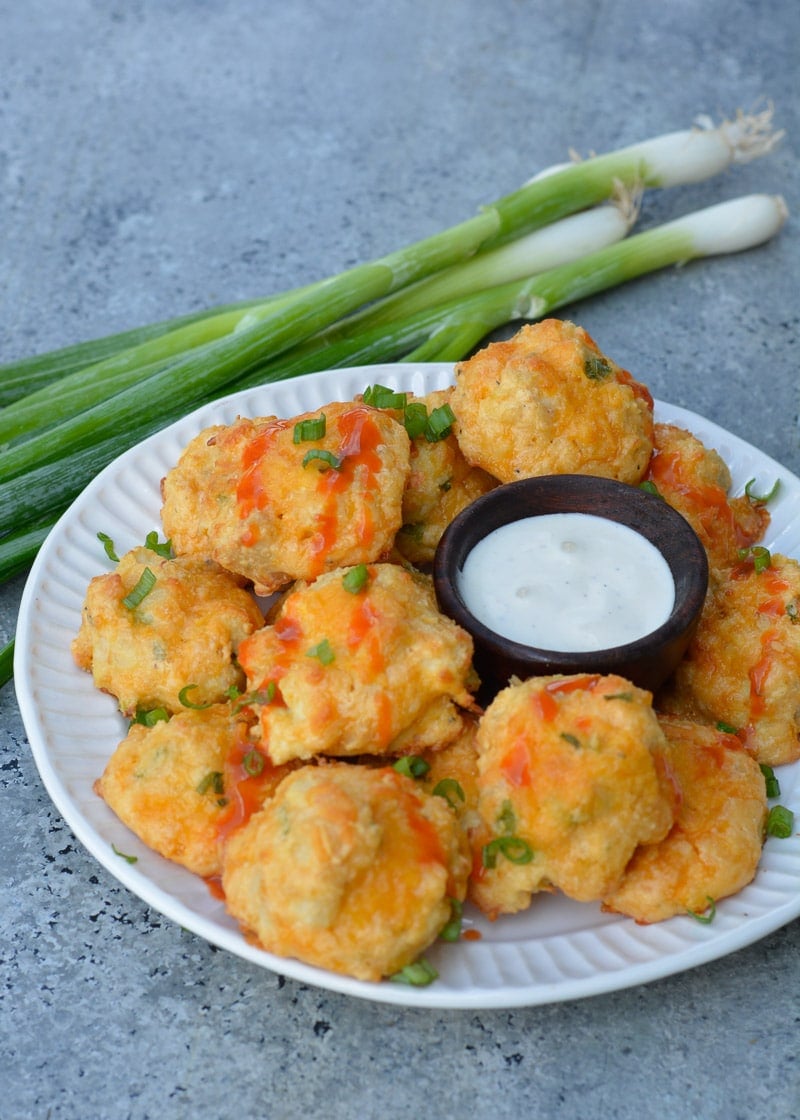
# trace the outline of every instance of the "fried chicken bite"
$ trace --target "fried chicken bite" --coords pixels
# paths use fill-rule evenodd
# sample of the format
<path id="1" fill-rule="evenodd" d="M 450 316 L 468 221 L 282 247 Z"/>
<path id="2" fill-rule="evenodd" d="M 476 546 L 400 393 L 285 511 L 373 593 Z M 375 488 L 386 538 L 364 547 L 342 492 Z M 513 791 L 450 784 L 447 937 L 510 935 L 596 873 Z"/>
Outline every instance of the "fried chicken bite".
<path id="1" fill-rule="evenodd" d="M 574 473 L 606 477 L 637 484 L 645 475 L 652 450 L 653 424 L 650 392 L 601 352 L 587 332 L 569 321 L 550 319 L 523 327 L 511 340 L 492 343 L 456 367 L 452 404 L 456 419 L 454 431 L 466 460 L 504 482 L 536 475 Z"/>
<path id="2" fill-rule="evenodd" d="M 79 632 L 72 644 L 73 657 L 78 666 L 92 674 L 96 687 L 117 697 L 121 713 L 132 716 L 138 709 L 164 708 L 173 713 L 184 707 L 183 694 L 195 705 L 223 701 L 230 689 L 243 686 L 244 676 L 235 659 L 241 641 L 263 625 L 263 614 L 242 581 L 212 561 L 196 557 L 168 558 L 142 546 L 123 555 L 114 571 L 93 578 L 87 589 Z"/>
<path id="3" fill-rule="evenodd" d="M 410 469 L 402 501 L 402 526 L 395 540 L 396 547 L 401 556 L 416 565 L 432 564 L 435 551 L 443 532 L 460 511 L 477 498 L 498 485 L 497 480 L 478 467 L 471 466 L 464 457 L 454 434 L 450 432 L 442 438 L 432 440 L 424 433 L 412 438 L 410 448 Z M 449 404 L 452 396 L 452 388 L 433 392 L 415 401 L 431 414 Z"/>
<path id="4" fill-rule="evenodd" d="M 458 734 L 462 723 L 457 707 L 472 705 L 472 638 L 437 609 L 430 579 L 397 565 L 379 563 L 329 572 L 310 584 L 299 583 L 283 601 L 276 622 L 252 635 L 240 648 L 239 659 L 247 674 L 248 687 L 269 700 L 260 705 L 262 746 L 275 763 L 321 755 L 401 754 L 447 743 Z"/>
<path id="5" fill-rule="evenodd" d="M 451 917 L 452 901 L 464 899 L 470 862 L 466 842 L 455 815 L 443 799 L 427 794 L 412 780 L 389 768 L 375 769 L 342 762 L 303 767 L 282 781 L 274 797 L 226 844 L 222 882 L 228 909 L 265 950 L 363 980 L 377 981 L 406 967 L 428 947 Z"/>
<path id="6" fill-rule="evenodd" d="M 472 900 L 491 917 L 525 909 L 536 891 L 557 889 L 578 901 L 602 900 L 618 882 L 638 845 L 656 842 L 664 837 L 673 821 L 674 791 L 664 765 L 665 739 L 651 705 L 651 695 L 618 676 L 578 675 L 534 678 L 510 685 L 496 696 L 481 719 L 478 730 L 479 810 L 483 825 L 469 893 Z"/>
<path id="7" fill-rule="evenodd" d="M 759 762 L 770 765 L 787 764 L 800 758 L 800 564 L 795 560 L 757 548 L 712 584 L 694 637 L 678 669 L 657 698 L 659 710 L 710 724 L 722 723 L 736 729 Z"/>
<path id="8" fill-rule="evenodd" d="M 706 550 L 712 573 L 736 563 L 739 551 L 761 540 L 769 524 L 770 517 L 765 505 L 746 496 L 730 497 L 731 477 L 729 469 L 716 450 L 707 448 L 697 437 L 675 425 L 660 423 L 655 425 L 654 453 L 647 473 L 647 480 L 653 483 L 661 496 L 691 524 Z"/>
<path id="9" fill-rule="evenodd" d="M 162 481 L 162 521 L 178 553 L 209 555 L 224 567 L 253 581 L 258 593 L 268 594 L 297 579 L 312 579 L 336 567 L 378 560 L 390 554 L 395 534 L 402 524 L 402 498 L 409 466 L 409 440 L 404 428 L 385 412 L 359 403 L 334 402 L 315 412 L 288 419 L 240 419 L 228 427 L 211 427 L 191 441 L 177 464 Z"/>
<path id="10" fill-rule="evenodd" d="M 669 743 L 669 767 L 680 792 L 675 823 L 663 841 L 637 849 L 617 887 L 604 900 L 604 909 L 627 915 L 642 923 L 656 922 L 685 912 L 702 913 L 711 903 L 742 890 L 755 876 L 762 849 L 767 813 L 765 781 L 759 766 L 737 737 L 714 728 L 664 715 L 659 721 Z"/>

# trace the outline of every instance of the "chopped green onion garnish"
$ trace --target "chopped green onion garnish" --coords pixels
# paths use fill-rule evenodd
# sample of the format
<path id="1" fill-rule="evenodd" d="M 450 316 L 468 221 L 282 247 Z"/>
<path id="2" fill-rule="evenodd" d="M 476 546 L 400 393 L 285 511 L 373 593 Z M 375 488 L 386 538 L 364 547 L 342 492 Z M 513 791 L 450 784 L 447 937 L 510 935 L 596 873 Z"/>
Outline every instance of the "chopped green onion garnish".
<path id="1" fill-rule="evenodd" d="M 416 986 L 427 986 L 438 978 L 438 972 L 422 957 L 421 959 L 405 967 L 391 976 L 391 981 Z"/>
<path id="2" fill-rule="evenodd" d="M 151 709 L 137 709 L 134 717 L 131 723 L 152 727 L 157 723 L 161 721 L 169 721 L 171 715 L 163 706 Z"/>
<path id="3" fill-rule="evenodd" d="M 233 715 L 237 714 L 244 708 L 254 704 L 267 705 L 273 701 L 276 691 L 276 685 L 274 681 L 270 681 L 265 688 L 256 690 L 242 695 L 233 710 Z"/>
<path id="4" fill-rule="evenodd" d="M 210 789 L 216 795 L 221 795 L 224 791 L 224 781 L 222 772 L 216 771 L 210 771 L 203 778 L 196 788 L 196 792 L 202 795 L 207 793 Z"/>
<path id="5" fill-rule="evenodd" d="M 763 495 L 757 495 L 753 493 L 752 488 L 755 483 L 755 478 L 748 481 L 745 487 L 745 494 L 754 504 L 766 504 L 774 498 L 780 489 L 780 479 L 777 478 L 769 492 Z"/>
<path id="6" fill-rule="evenodd" d="M 450 778 L 444 778 L 435 785 L 432 791 L 433 795 L 443 797 L 454 809 L 458 808 L 458 801 L 464 803 L 466 799 L 463 788 L 457 780 Z"/>
<path id="7" fill-rule="evenodd" d="M 150 568 L 146 567 L 142 572 L 139 579 L 128 595 L 124 597 L 122 601 L 123 605 L 129 609 L 134 609 L 140 604 L 153 588 L 156 582 L 156 577 Z"/>
<path id="8" fill-rule="evenodd" d="M 510 800 L 507 799 L 503 802 L 501 810 L 496 819 L 498 826 L 504 832 L 509 834 L 513 833 L 516 826 L 516 818 Z"/>
<path id="9" fill-rule="evenodd" d="M 400 757 L 393 765 L 393 769 L 399 773 L 411 778 L 417 779 L 425 776 L 428 772 L 430 767 L 426 760 L 419 756 L 413 755 Z"/>
<path id="10" fill-rule="evenodd" d="M 611 368 L 607 361 L 601 357 L 595 355 L 585 358 L 584 365 L 584 374 L 591 380 L 600 381 L 605 380 L 611 375 Z"/>
<path id="11" fill-rule="evenodd" d="M 322 439 L 326 433 L 326 417 L 323 412 L 318 418 L 312 418 L 299 421 L 294 425 L 293 434 L 293 441 L 295 444 Z"/>
<path id="12" fill-rule="evenodd" d="M 760 768 L 765 780 L 766 792 L 766 796 L 771 799 L 780 796 L 780 784 L 771 766 L 761 763 Z"/>
<path id="13" fill-rule="evenodd" d="M 497 857 L 500 853 L 512 863 L 520 865 L 529 863 L 533 858 L 533 849 L 524 839 L 511 835 L 497 837 L 484 846 L 482 852 L 482 863 L 485 868 L 490 869 L 496 867 Z"/>
<path id="14" fill-rule="evenodd" d="M 407 393 L 396 391 L 380 384 L 376 384 L 366 388 L 363 394 L 364 403 L 376 408 L 391 409 L 399 409 L 405 407 L 407 400 Z"/>
<path id="15" fill-rule="evenodd" d="M 655 483 L 649 480 L 640 483 L 638 488 L 654 496 L 661 497 L 661 495 Z"/>
<path id="16" fill-rule="evenodd" d="M 786 607 L 786 612 L 792 623 L 797 623 L 800 619 L 800 615 L 796 601 L 790 601 Z"/>
<path id="17" fill-rule="evenodd" d="M 325 638 L 315 645 L 306 651 L 306 656 L 316 658 L 324 665 L 330 665 L 335 659 L 335 654 L 330 644 L 329 640 Z"/>
<path id="18" fill-rule="evenodd" d="M 128 864 L 134 864 L 139 861 L 137 856 L 127 854 L 117 849 L 116 845 L 112 843 L 112 849 L 114 854 L 125 860 Z"/>
<path id="19" fill-rule="evenodd" d="M 245 754 L 242 764 L 246 772 L 251 776 L 257 776 L 262 773 L 265 763 L 264 757 L 257 749 L 252 749 Z"/>
<path id="20" fill-rule="evenodd" d="M 729 723 L 720 720 L 716 724 L 716 729 L 721 732 L 732 735 L 738 735 L 738 729 Z"/>
<path id="21" fill-rule="evenodd" d="M 405 404 L 403 424 L 410 439 L 416 439 L 424 434 L 428 421 L 428 415 L 427 408 L 424 402 L 418 401 L 415 401 Z"/>
<path id="22" fill-rule="evenodd" d="M 98 532 L 97 535 L 98 540 L 103 544 L 105 553 L 110 560 L 115 563 L 119 562 L 119 557 L 116 553 L 114 543 L 111 537 L 102 532 Z"/>
<path id="23" fill-rule="evenodd" d="M 439 489 L 444 492 L 448 492 L 452 487 L 452 478 L 448 478 L 439 484 Z"/>
<path id="24" fill-rule="evenodd" d="M 199 687 L 197 684 L 189 684 L 180 690 L 178 698 L 180 703 L 185 707 L 194 710 L 203 710 L 212 706 L 213 701 L 209 701 L 204 703 L 194 703 L 188 699 L 188 692 Z"/>
<path id="25" fill-rule="evenodd" d="M 702 924 L 709 924 L 714 920 L 716 913 L 716 906 L 715 901 L 711 896 L 707 896 L 708 906 L 706 912 L 700 913 L 687 909 L 687 914 Z"/>
<path id="26" fill-rule="evenodd" d="M 633 692 L 627 691 L 617 693 L 604 695 L 604 699 L 608 701 L 615 700 L 620 700 L 628 702 L 632 702 L 634 700 L 634 696 Z"/>
<path id="27" fill-rule="evenodd" d="M 341 468 L 343 460 L 339 458 L 329 451 L 324 449 L 311 449 L 305 453 L 302 462 L 302 466 L 305 467 L 311 462 L 316 460 L 323 464 L 318 468 L 323 471 L 329 468 L 337 470 Z"/>
<path id="28" fill-rule="evenodd" d="M 755 572 L 760 572 L 769 568 L 771 563 L 771 555 L 768 549 L 763 546 L 753 546 L 738 550 L 738 557 L 742 560 L 752 559 Z"/>
<path id="29" fill-rule="evenodd" d="M 366 564 L 362 563 L 350 569 L 342 578 L 342 583 L 346 591 L 354 594 L 358 593 L 367 583 L 369 574 Z"/>
<path id="30" fill-rule="evenodd" d="M 451 914 L 450 918 L 440 932 L 439 936 L 442 941 L 453 942 L 458 941 L 461 933 L 463 905 L 459 900 L 450 898 Z"/>
<path id="31" fill-rule="evenodd" d="M 234 684 L 229 687 L 225 692 L 225 696 L 226 696 L 228 700 L 233 701 L 237 699 L 242 695 L 240 690 L 238 686 Z"/>
<path id="32" fill-rule="evenodd" d="M 405 536 L 419 543 L 423 539 L 425 527 L 424 523 L 419 522 L 417 523 L 406 523 L 402 525 L 400 531 Z"/>
<path id="33" fill-rule="evenodd" d="M 581 745 L 580 741 L 575 735 L 566 732 L 562 732 L 560 737 L 563 739 L 575 748 L 580 749 Z"/>
<path id="34" fill-rule="evenodd" d="M 431 411 L 425 430 L 425 437 L 428 442 L 436 442 L 445 438 L 449 435 L 456 418 L 449 404 L 445 404 Z"/>
<path id="35" fill-rule="evenodd" d="M 147 534 L 145 541 L 145 548 L 164 558 L 170 559 L 172 555 L 172 544 L 170 539 L 160 543 L 157 531 L 152 531 Z"/>
<path id="36" fill-rule="evenodd" d="M 792 833 L 794 825 L 794 815 L 792 811 L 781 805 L 776 805 L 770 809 L 767 821 L 766 829 L 767 835 L 779 838 L 788 838 Z"/>

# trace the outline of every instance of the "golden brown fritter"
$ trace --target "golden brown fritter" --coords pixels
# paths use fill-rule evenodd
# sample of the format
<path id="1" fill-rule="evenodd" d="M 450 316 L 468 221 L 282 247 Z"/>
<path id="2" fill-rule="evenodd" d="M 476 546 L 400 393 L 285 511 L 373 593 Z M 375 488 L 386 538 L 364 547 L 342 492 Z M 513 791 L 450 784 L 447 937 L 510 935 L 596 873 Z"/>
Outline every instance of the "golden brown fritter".
<path id="1" fill-rule="evenodd" d="M 454 430 L 466 460 L 504 482 L 537 475 L 572 473 L 602 476 L 637 484 L 646 472 L 652 449 L 652 399 L 647 390 L 600 351 L 586 331 L 570 322 L 550 319 L 524 327 L 508 341 L 492 343 L 456 367 L 452 404 L 456 419 Z"/>
<path id="2" fill-rule="evenodd" d="M 229 910 L 267 951 L 368 981 L 391 975 L 413 962 L 433 941 L 451 917 L 452 901 L 464 899 L 469 865 L 467 842 L 454 814 L 443 799 L 426 794 L 416 783 L 389 768 L 375 769 L 343 762 L 302 768 L 282 782 L 275 795 L 226 845 L 222 882 Z"/>
<path id="3" fill-rule="evenodd" d="M 174 713 L 185 707 L 180 694 L 191 685 L 184 697 L 193 705 L 224 700 L 230 689 L 244 684 L 244 676 L 235 659 L 241 641 L 264 623 L 257 603 L 238 578 L 221 569 L 214 561 L 196 557 L 166 558 L 142 546 L 123 555 L 114 572 L 95 577 L 88 586 L 79 633 L 71 645 L 74 659 L 81 668 L 92 673 L 96 687 L 117 697 L 122 713 L 133 716 L 137 709 L 165 708 Z M 138 604 L 126 605 L 125 601 L 150 571 L 153 584 Z"/>
<path id="4" fill-rule="evenodd" d="M 557 888 L 580 902 L 604 898 L 617 883 L 637 846 L 661 840 L 672 824 L 674 792 L 664 768 L 665 739 L 651 705 L 651 695 L 618 676 L 578 675 L 535 678 L 508 686 L 489 705 L 479 724 L 479 811 L 484 825 L 480 843 L 481 861 L 475 866 L 469 895 L 489 916 L 520 911 L 529 905 L 533 892 Z"/>
<path id="5" fill-rule="evenodd" d="M 176 467 L 162 481 L 162 522 L 177 552 L 211 556 L 224 567 L 253 581 L 258 592 L 268 594 L 296 579 L 312 579 L 338 566 L 374 561 L 389 555 L 395 534 L 402 524 L 402 496 L 409 467 L 409 440 L 404 428 L 386 412 L 357 403 L 334 402 L 319 410 L 289 419 L 240 419 L 230 426 L 209 428 L 190 442 Z M 309 438 L 307 423 L 324 417 L 324 434 Z"/>
<path id="6" fill-rule="evenodd" d="M 658 708 L 670 713 L 712 724 L 719 722 L 735 728 L 760 762 L 774 766 L 800 759 L 800 564 L 795 560 L 757 548 L 711 586 L 696 633 L 682 662 L 658 699 Z"/>
<path id="7" fill-rule="evenodd" d="M 647 476 L 663 498 L 689 521 L 707 551 L 710 568 L 715 572 L 735 564 L 739 551 L 761 540 L 771 518 L 764 505 L 745 496 L 729 498 L 731 479 L 729 468 L 715 450 L 706 448 L 698 438 L 675 425 L 656 423 L 654 453 Z"/>
<path id="8" fill-rule="evenodd" d="M 403 525 L 395 541 L 398 552 L 414 565 L 432 564 L 436 547 L 444 531 L 459 512 L 477 498 L 498 485 L 497 480 L 479 468 L 470 466 L 463 455 L 454 434 L 450 432 L 445 438 L 431 441 L 423 434 L 412 439 L 410 449 L 410 469 L 403 497 L 402 507 Z M 452 389 L 431 392 L 417 402 L 425 406 L 429 414 L 451 402 Z"/>
<path id="9" fill-rule="evenodd" d="M 248 689 L 275 696 L 260 707 L 263 747 L 276 763 L 323 754 L 341 756 L 412 752 L 453 740 L 462 726 L 456 705 L 470 706 L 472 640 L 469 635 L 437 610 L 430 580 L 395 564 L 376 564 L 330 572 L 310 584 L 300 583 L 283 601 L 276 622 L 253 635 L 240 649 L 239 658 L 248 678 Z M 348 590 L 355 575 L 364 577 L 363 585 Z"/>
<path id="10" fill-rule="evenodd" d="M 689 721 L 666 716 L 659 719 L 669 744 L 669 766 L 680 793 L 675 823 L 662 841 L 637 849 L 618 886 L 606 897 L 604 908 L 629 916 L 642 923 L 656 922 L 685 912 L 702 913 L 713 903 L 740 890 L 754 878 L 761 854 L 767 813 L 765 782 L 759 766 L 735 736 Z"/>

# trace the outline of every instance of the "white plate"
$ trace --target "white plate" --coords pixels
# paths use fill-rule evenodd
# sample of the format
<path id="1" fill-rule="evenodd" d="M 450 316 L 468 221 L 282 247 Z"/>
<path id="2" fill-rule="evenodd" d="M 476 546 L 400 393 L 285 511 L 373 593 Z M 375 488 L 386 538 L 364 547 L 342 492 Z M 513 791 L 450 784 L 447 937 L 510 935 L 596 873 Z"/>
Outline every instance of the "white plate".
<path id="1" fill-rule="evenodd" d="M 767 840 L 756 880 L 736 896 L 719 903 L 713 923 L 704 926 L 686 915 L 646 927 L 553 894 L 537 899 L 527 912 L 490 923 L 477 913 L 468 913 L 466 924 L 481 932 L 480 940 L 434 945 L 426 955 L 439 971 L 438 981 L 419 989 L 387 982 L 372 985 L 269 954 L 248 944 L 201 879 L 154 854 L 129 833 L 91 788 L 127 727 L 112 699 L 94 689 L 90 675 L 75 668 L 70 651 L 88 581 L 109 566 L 96 535 L 99 530 L 111 535 L 120 554 L 143 541 L 147 532 L 160 528 L 159 482 L 192 436 L 211 423 L 229 423 L 239 415 L 295 415 L 338 399 L 347 400 L 375 381 L 420 394 L 451 383 L 452 365 L 406 365 L 362 367 L 316 374 L 233 395 L 206 406 L 130 450 L 103 470 L 54 527 L 35 561 L 23 595 L 17 626 L 15 679 L 20 708 L 38 769 L 52 800 L 76 836 L 106 869 L 149 905 L 210 942 L 252 962 L 305 983 L 371 1000 L 419 1007 L 480 1008 L 525 1006 L 578 998 L 643 983 L 711 961 L 755 941 L 800 915 L 800 837 Z M 771 505 L 772 523 L 766 544 L 777 551 L 800 557 L 800 480 L 748 444 L 695 414 L 657 402 L 657 418 L 678 423 L 718 450 L 732 470 L 736 493 L 753 477 L 764 492 L 780 477 L 780 495 Z M 800 763 L 780 768 L 781 803 L 800 814 Z M 132 865 L 115 854 L 112 846 L 139 859 Z"/>

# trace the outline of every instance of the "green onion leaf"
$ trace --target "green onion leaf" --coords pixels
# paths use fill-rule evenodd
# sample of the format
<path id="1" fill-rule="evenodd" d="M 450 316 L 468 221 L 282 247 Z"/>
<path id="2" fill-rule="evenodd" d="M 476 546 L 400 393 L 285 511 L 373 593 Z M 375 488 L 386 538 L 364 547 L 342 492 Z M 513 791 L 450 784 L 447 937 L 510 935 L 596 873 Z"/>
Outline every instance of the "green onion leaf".
<path id="1" fill-rule="evenodd" d="M 738 729 L 732 725 L 724 721 L 721 720 L 716 723 L 716 729 L 723 733 L 733 735 L 738 735 Z"/>
<path id="2" fill-rule="evenodd" d="M 445 404 L 431 411 L 425 430 L 425 437 L 428 442 L 437 442 L 445 438 L 449 435 L 456 418 L 449 404 Z"/>
<path id="3" fill-rule="evenodd" d="M 134 864 L 139 861 L 137 856 L 127 854 L 119 850 L 112 841 L 112 849 L 114 854 L 125 860 L 128 864 Z"/>
<path id="4" fill-rule="evenodd" d="M 400 531 L 403 535 L 418 543 L 422 541 L 424 536 L 425 525 L 422 521 L 415 523 L 406 523 L 401 526 Z"/>
<path id="5" fill-rule="evenodd" d="M 251 776 L 257 776 L 261 774 L 264 768 L 265 762 L 264 757 L 257 749 L 253 748 L 245 754 L 242 764 L 246 772 Z"/>
<path id="6" fill-rule="evenodd" d="M 169 721 L 171 715 L 163 706 L 151 709 L 137 709 L 134 717 L 131 722 L 134 724 L 139 724 L 148 727 L 153 727 L 157 723 L 161 721 Z"/>
<path id="7" fill-rule="evenodd" d="M 222 772 L 218 771 L 210 771 L 203 778 L 196 788 L 196 792 L 203 795 L 211 791 L 218 796 L 224 793 L 224 780 Z"/>
<path id="8" fill-rule="evenodd" d="M 379 384 L 375 384 L 366 388 L 363 394 L 363 402 L 372 407 L 386 409 L 400 409 L 406 407 L 407 393 L 396 391 Z"/>
<path id="9" fill-rule="evenodd" d="M 435 785 L 432 791 L 433 796 L 442 796 L 454 809 L 458 809 L 458 800 L 463 804 L 466 800 L 464 790 L 457 780 L 450 778 L 444 778 Z"/>
<path id="10" fill-rule="evenodd" d="M 482 861 L 484 868 L 493 869 L 496 865 L 498 855 L 501 854 L 512 863 L 519 865 L 523 865 L 532 861 L 534 853 L 528 842 L 521 838 L 513 835 L 507 835 L 500 837 L 496 837 L 482 848 Z"/>
<path id="11" fill-rule="evenodd" d="M 428 773 L 430 766 L 424 758 L 414 755 L 409 755 L 397 759 L 392 768 L 399 773 L 411 778 L 416 779 L 422 778 Z"/>
<path id="12" fill-rule="evenodd" d="M 156 581 L 156 577 L 149 567 L 145 567 L 137 583 L 122 601 L 123 605 L 129 609 L 135 609 L 144 599 L 148 595 L 155 585 Z"/>
<path id="13" fill-rule="evenodd" d="M 311 418 L 299 421 L 294 425 L 293 434 L 293 440 L 294 444 L 322 439 L 326 433 L 326 417 L 323 412 L 318 418 Z"/>
<path id="14" fill-rule="evenodd" d="M 638 488 L 643 491 L 648 493 L 654 496 L 661 497 L 660 492 L 654 482 L 646 480 L 639 484 Z"/>
<path id="15" fill-rule="evenodd" d="M 330 665 L 335 659 L 335 654 L 330 644 L 329 640 L 325 638 L 315 645 L 306 651 L 306 656 L 316 658 L 324 665 Z"/>
<path id="16" fill-rule="evenodd" d="M 607 360 L 597 355 L 593 355 L 586 358 L 584 362 L 584 373 L 590 380 L 599 381 L 605 381 L 611 374 L 611 368 Z"/>
<path id="17" fill-rule="evenodd" d="M 574 735 L 570 733 L 562 732 L 560 737 L 577 749 L 581 749 L 581 743 L 579 739 Z"/>
<path id="18" fill-rule="evenodd" d="M 634 700 L 634 696 L 633 692 L 627 691 L 617 693 L 604 695 L 604 699 L 608 701 L 615 700 L 619 700 L 628 702 L 632 702 Z"/>
<path id="19" fill-rule="evenodd" d="M 265 688 L 255 690 L 251 692 L 242 695 L 232 711 L 234 715 L 238 714 L 243 708 L 248 707 L 254 704 L 267 705 L 271 703 L 274 699 L 276 691 L 276 685 L 274 681 L 269 681 Z"/>
<path id="20" fill-rule="evenodd" d="M 405 404 L 403 424 L 410 439 L 414 439 L 418 438 L 424 434 L 428 423 L 428 415 L 427 408 L 424 402 L 419 401 L 415 401 Z"/>
<path id="21" fill-rule="evenodd" d="M 459 940 L 461 932 L 463 907 L 461 902 L 458 899 L 450 898 L 451 914 L 449 919 L 440 932 L 439 938 L 447 942 L 455 942 Z"/>
<path id="22" fill-rule="evenodd" d="M 152 531 L 147 534 L 145 541 L 145 548 L 164 558 L 168 559 L 172 557 L 172 543 L 170 539 L 160 543 L 157 531 Z"/>
<path id="23" fill-rule="evenodd" d="M 780 784 L 771 766 L 761 763 L 760 768 L 765 780 L 766 792 L 766 796 L 771 799 L 780 796 Z"/>
<path id="24" fill-rule="evenodd" d="M 788 838 L 792 833 L 794 825 L 794 813 L 787 808 L 781 805 L 776 805 L 770 809 L 767 821 L 766 829 L 767 835 L 779 838 Z"/>
<path id="25" fill-rule="evenodd" d="M 498 825 L 505 833 L 509 834 L 513 833 L 516 826 L 516 819 L 511 801 L 507 799 L 503 801 L 501 810 L 496 819 Z"/>
<path id="26" fill-rule="evenodd" d="M 419 987 L 429 985 L 438 978 L 438 972 L 422 957 L 421 959 L 405 967 L 391 976 L 390 981 L 397 983 L 401 983 Z"/>
<path id="27" fill-rule="evenodd" d="M 769 568 L 771 564 L 771 555 L 768 549 L 763 546 L 751 546 L 751 547 L 738 550 L 738 555 L 739 559 L 743 560 L 752 559 L 754 568 L 757 573 L 765 570 Z"/>
<path id="28" fill-rule="evenodd" d="M 111 537 L 102 532 L 98 532 L 97 535 L 98 540 L 103 544 L 106 555 L 111 561 L 116 563 L 119 562 L 119 557 L 116 553 L 114 543 Z"/>
<path id="29" fill-rule="evenodd" d="M 774 498 L 780 489 L 780 479 L 776 479 L 772 487 L 766 494 L 760 495 L 753 493 L 752 488 L 755 483 L 755 478 L 748 481 L 745 487 L 745 495 L 749 500 L 755 504 L 766 504 Z"/>
<path id="30" fill-rule="evenodd" d="M 362 563 L 350 569 L 342 578 L 342 583 L 345 589 L 352 594 L 358 593 L 367 583 L 369 576 L 367 565 Z"/>
<path id="31" fill-rule="evenodd" d="M 701 924 L 710 924 L 714 919 L 716 915 L 716 904 L 714 899 L 707 895 L 708 907 L 705 913 L 699 913 L 687 908 L 687 914 Z"/>
<path id="32" fill-rule="evenodd" d="M 304 468 L 310 463 L 316 460 L 321 463 L 319 470 L 324 471 L 330 468 L 336 470 L 341 468 L 343 460 L 339 458 L 329 451 L 324 449 L 311 449 L 305 453 L 301 464 Z"/>
<path id="33" fill-rule="evenodd" d="M 194 703 L 188 699 L 188 692 L 199 687 L 197 684 L 190 684 L 183 687 L 179 692 L 178 699 L 182 706 L 192 710 L 205 710 L 213 705 L 213 701 L 208 701 L 204 703 Z"/>

